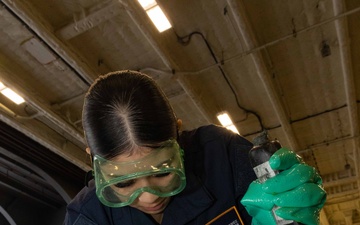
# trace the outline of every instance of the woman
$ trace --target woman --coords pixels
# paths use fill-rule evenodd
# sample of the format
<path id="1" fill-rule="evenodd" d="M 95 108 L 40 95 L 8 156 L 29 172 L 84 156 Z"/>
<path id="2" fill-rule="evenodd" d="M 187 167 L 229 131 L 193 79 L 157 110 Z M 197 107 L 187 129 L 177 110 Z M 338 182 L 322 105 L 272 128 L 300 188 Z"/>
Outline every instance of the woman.
<path id="1" fill-rule="evenodd" d="M 251 189 L 249 185 L 255 182 L 256 178 L 248 159 L 248 151 L 253 147 L 249 141 L 221 127 L 212 125 L 201 127 L 192 131 L 184 131 L 180 133 L 181 121 L 177 119 L 165 95 L 149 76 L 135 71 L 119 71 L 102 76 L 91 86 L 86 96 L 83 111 L 83 124 L 89 152 L 92 158 L 95 179 L 77 195 L 67 208 L 65 224 L 131 225 L 166 224 L 172 225 L 197 224 L 251 224 L 252 218 L 240 201 L 246 193 L 250 193 L 243 203 L 254 217 L 253 223 L 261 223 L 261 216 L 272 211 L 265 206 L 251 194 L 251 190 L 257 190 L 258 186 Z M 313 218 L 318 219 L 318 210 L 322 207 L 325 195 L 320 186 L 315 192 L 320 200 L 313 203 L 314 209 Z M 281 192 L 291 193 L 286 190 Z M 264 224 L 270 224 L 267 220 Z"/>

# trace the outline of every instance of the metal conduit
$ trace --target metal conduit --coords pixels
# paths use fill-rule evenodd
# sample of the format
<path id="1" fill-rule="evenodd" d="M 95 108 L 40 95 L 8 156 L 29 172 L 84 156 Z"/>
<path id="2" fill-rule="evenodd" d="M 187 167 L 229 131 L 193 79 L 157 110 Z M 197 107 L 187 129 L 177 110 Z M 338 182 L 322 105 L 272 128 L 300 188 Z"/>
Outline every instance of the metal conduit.
<path id="1" fill-rule="evenodd" d="M 343 19 L 336 20 L 335 23 L 336 30 L 339 43 L 340 54 L 342 70 L 344 77 L 344 82 L 346 94 L 346 99 L 348 107 L 348 111 L 350 128 L 351 136 L 356 137 L 359 135 L 359 127 L 358 112 L 357 105 L 355 83 L 354 76 L 352 69 L 352 63 L 350 49 L 350 41 L 348 35 L 347 22 L 347 18 L 341 18 Z M 332 0 L 335 16 L 341 15 L 345 10 L 345 2 L 342 0 Z M 356 138 L 354 138 L 352 142 L 353 149 L 353 153 L 357 162 L 360 162 L 360 157 L 359 140 Z M 358 163 L 355 163 L 354 164 L 357 177 L 359 176 L 359 168 Z M 358 190 L 360 195 L 360 188 L 359 190 L 360 182 L 358 178 L 357 182 Z"/>
<path id="2" fill-rule="evenodd" d="M 9 223 L 11 225 L 16 225 L 16 224 L 15 222 L 12 218 L 2 206 L 0 206 L 0 212 L 5 218 Z"/>
<path id="3" fill-rule="evenodd" d="M 0 153 L 1 153 L 24 165 L 29 168 L 35 172 L 45 180 L 57 191 L 67 204 L 70 203 L 71 199 L 71 198 L 56 180 L 54 180 L 51 176 L 41 169 L 33 164 L 27 161 L 1 147 L 0 148 Z"/>

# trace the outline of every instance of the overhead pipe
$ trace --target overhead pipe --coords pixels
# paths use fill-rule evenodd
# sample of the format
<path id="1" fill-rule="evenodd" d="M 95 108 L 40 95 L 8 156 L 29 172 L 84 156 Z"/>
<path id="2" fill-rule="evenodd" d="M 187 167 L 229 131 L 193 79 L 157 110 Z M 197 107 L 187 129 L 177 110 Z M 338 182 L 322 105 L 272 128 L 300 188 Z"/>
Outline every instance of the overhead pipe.
<path id="1" fill-rule="evenodd" d="M 216 63 L 209 66 L 203 68 L 197 71 L 176 71 L 177 76 L 178 75 L 198 75 L 209 70 L 216 68 L 219 66 L 237 59 L 259 51 L 265 49 L 278 43 L 286 40 L 294 38 L 294 34 L 290 34 L 283 37 L 277 39 L 273 41 L 267 43 L 260 46 L 255 46 L 254 48 L 246 50 L 245 51 L 228 58 L 223 60 L 221 63 Z M 351 15 L 360 11 L 360 7 L 353 9 L 330 18 L 320 22 L 316 24 L 311 25 L 303 29 L 299 30 L 296 31 L 297 36 L 298 35 L 313 29 L 317 28 L 326 24 L 330 23 L 347 16 Z M 154 70 L 155 70 L 159 72 L 170 74 L 172 72 L 164 71 L 152 68 L 148 68 Z"/>
<path id="2" fill-rule="evenodd" d="M 359 124 L 358 114 L 355 83 L 352 67 L 352 63 L 350 45 L 350 41 L 348 36 L 347 21 L 346 17 L 335 21 L 335 25 L 340 53 L 340 59 L 341 67 L 343 74 L 345 87 L 346 101 L 348 108 L 348 112 L 350 120 L 349 123 L 351 135 L 353 137 L 359 136 L 359 127 L 358 122 Z M 334 13 L 337 15 L 341 14 L 344 10 L 346 4 L 341 0 L 333 0 Z"/>
<path id="3" fill-rule="evenodd" d="M 256 69 L 259 77 L 262 82 L 269 97 L 278 119 L 284 131 L 285 137 L 289 143 L 289 147 L 296 151 L 296 150 L 300 150 L 291 126 L 289 123 L 289 119 L 279 97 L 271 80 L 263 59 L 259 52 L 255 52 L 250 55 L 252 59 Z M 236 22 L 237 28 L 240 32 L 245 44 L 245 49 L 248 50 L 255 48 L 257 46 L 257 42 L 254 37 L 254 35 L 251 30 L 248 24 L 249 24 L 245 15 L 244 6 L 240 5 L 241 4 L 234 0 L 227 0 L 228 4 Z"/>
<path id="4" fill-rule="evenodd" d="M 0 185 L 6 187 L 6 188 L 18 193 L 22 195 L 27 197 L 28 198 L 32 199 L 40 203 L 50 207 L 54 209 L 58 209 L 58 207 L 54 206 L 54 205 L 35 197 L 32 195 L 28 194 L 25 192 L 11 185 L 0 180 Z"/>
<path id="5" fill-rule="evenodd" d="M 354 205 L 354 209 L 358 209 L 359 208 L 355 205 L 359 205 L 360 204 L 359 197 L 360 197 L 358 192 L 356 192 L 353 194 L 343 195 L 337 196 L 333 198 L 329 199 L 326 199 L 326 204 L 332 205 L 333 204 L 339 204 Z"/>
<path id="6" fill-rule="evenodd" d="M 313 149 L 321 147 L 330 145 L 336 143 L 345 141 L 349 140 L 350 141 L 354 139 L 357 139 L 354 141 L 359 141 L 359 136 L 345 136 L 347 137 L 342 137 L 332 140 L 315 144 L 308 146 L 308 148 L 297 151 L 299 154 L 305 153 L 309 151 L 313 151 Z"/>
<path id="7" fill-rule="evenodd" d="M 18 68 L 22 68 L 20 66 L 13 70 L 12 72 L 8 67 L 4 66 L 8 59 L 0 54 L 0 59 L 2 63 L 0 65 L 0 69 L 1 73 L 0 77 L 2 82 L 12 87 L 18 93 L 23 96 L 26 101 L 26 103 L 30 105 L 36 109 L 42 116 L 46 118 L 58 127 L 68 134 L 69 138 L 73 138 L 81 148 L 85 146 L 85 140 L 82 134 L 74 128 L 68 124 L 68 122 L 63 119 L 51 110 L 48 105 L 43 103 L 38 100 L 22 87 L 22 86 L 26 87 L 23 81 L 15 78 L 18 77 L 13 75 L 15 73 L 22 73 L 22 71 Z M 5 73 L 8 76 L 4 76 Z"/>
<path id="8" fill-rule="evenodd" d="M 334 180 L 328 181 L 323 183 L 324 188 L 328 188 L 336 186 L 340 186 L 344 184 L 354 183 L 357 182 L 358 179 L 356 175 L 352 176 L 351 176 L 344 178 L 338 178 L 338 180 Z M 328 195 L 331 196 L 331 195 L 332 194 Z"/>
<path id="9" fill-rule="evenodd" d="M 71 54 L 70 50 L 55 37 L 43 23 L 40 19 L 30 12 L 21 1 L 15 0 L 2 0 L 2 3 L 6 5 L 8 10 L 11 9 L 13 14 L 14 13 L 23 21 L 20 21 L 29 27 L 46 43 L 55 51 L 59 53 L 65 61 L 70 63 L 75 70 L 80 71 L 85 79 L 86 80 L 91 83 L 93 81 L 93 77 L 95 77 L 95 73 L 88 68 L 84 63 L 78 63 L 80 62 L 75 55 Z M 68 125 L 67 121 L 65 121 L 56 114 L 46 106 L 38 101 L 33 97 L 27 93 L 22 89 L 21 92 L 26 96 L 26 101 L 30 104 L 44 116 L 57 126 L 81 143 L 83 145 L 85 145 L 85 141 L 83 135 L 72 127 Z M 20 86 L 15 85 L 15 82 L 8 82 L 10 83 L 20 91 Z M 11 71 L 7 71 L 8 74 L 11 74 Z M 7 68 L 2 68 L 2 70 L 7 70 Z M 5 78 L 3 78 L 5 82 Z"/>
<path id="10" fill-rule="evenodd" d="M 80 59 L 79 55 L 72 51 L 53 33 L 52 28 L 48 23 L 37 15 L 33 13 L 26 1 L 14 0 L 1 0 L 2 4 L 5 5 L 7 10 L 11 13 L 18 17 L 21 23 L 22 23 L 31 29 L 30 31 L 36 36 L 44 42 L 52 51 L 55 54 L 62 60 L 72 69 L 73 69 L 82 81 L 89 85 L 92 83 L 97 76 L 97 74 L 85 61 Z"/>
<path id="11" fill-rule="evenodd" d="M 15 91 L 24 96 L 28 104 L 35 108 L 38 112 L 38 118 L 41 114 L 41 118 L 45 118 L 54 124 L 63 131 L 68 136 L 69 140 L 72 140 L 80 147 L 75 149 L 79 151 L 74 152 L 75 148 L 70 149 L 72 153 L 66 153 L 63 147 L 47 139 L 43 136 L 36 135 L 33 129 L 27 127 L 20 121 L 24 118 L 19 118 L 19 120 L 14 120 L 14 114 L 13 114 L 5 109 L 1 108 L 1 111 L 5 111 L 5 113 L 0 115 L 0 120 L 20 131 L 32 139 L 41 144 L 53 152 L 61 156 L 70 162 L 76 165 L 85 171 L 89 171 L 89 166 L 85 163 L 81 155 L 84 154 L 84 159 L 86 154 L 84 150 L 85 142 L 84 138 L 82 135 L 59 116 L 50 110 L 48 106 L 43 103 L 38 101 L 35 97 L 31 96 L 28 92 L 23 89 L 22 86 L 26 86 L 25 84 L 21 85 L 24 82 L 21 80 L 15 79 L 14 72 L 9 70 L 9 69 L 3 65 L 9 60 L 0 54 L 0 61 L 2 62 L 0 65 L 0 78 L 5 84 L 9 84 Z M 13 67 L 16 72 L 23 73 L 22 71 L 18 72 L 20 67 Z M 11 115 L 12 119 L 9 119 Z M 7 74 L 7 76 L 3 75 Z"/>
<path id="12" fill-rule="evenodd" d="M 67 204 L 70 203 L 71 199 L 71 198 L 57 181 L 51 177 L 51 176 L 41 169 L 33 164 L 14 154 L 1 147 L 0 148 L 0 153 L 7 156 L 16 161 L 20 163 L 30 169 L 36 173 L 41 177 L 56 190 L 59 194 L 64 200 Z"/>
<path id="13" fill-rule="evenodd" d="M 82 75 L 82 79 L 89 83 L 92 83 L 96 74 L 72 52 L 59 40 L 54 35 L 48 25 L 36 15 L 35 16 L 29 8 L 25 6 L 26 3 L 16 0 L 1 0 L 1 4 L 3 4 L 7 10 L 31 30 L 29 31 L 46 43 L 48 47 L 58 54 L 59 57 L 78 73 Z M 68 135 L 69 139 L 73 139 L 77 145 L 85 146 L 85 140 L 82 134 L 71 126 L 63 119 L 55 113 L 46 105 L 38 100 L 19 87 L 18 82 L 11 81 L 15 76 L 8 76 L 7 78 L 3 77 L 2 78 L 5 83 L 11 84 L 10 86 L 15 87 L 14 89 L 26 96 L 26 100 L 28 104 L 33 106 L 41 115 L 59 128 L 66 134 Z M 52 151 L 78 166 L 86 171 L 89 170 L 89 166 L 84 162 L 70 155 L 67 155 L 62 149 L 46 140 L 42 137 L 38 137 L 22 125 L 20 125 L 4 116 L 1 116 L 2 120 L 6 123 L 14 127 Z M 8 71 L 4 66 L 0 69 L 8 74 L 12 74 L 12 71 Z M 84 84 L 82 80 L 82 85 Z"/>
<path id="14" fill-rule="evenodd" d="M 351 135 L 353 137 L 359 136 L 359 124 L 357 104 L 355 83 L 354 76 L 352 69 L 352 62 L 350 50 L 350 41 L 348 35 L 347 19 L 346 17 L 335 21 L 335 26 L 339 45 L 341 64 L 341 68 L 343 73 L 344 79 L 345 88 L 346 100 L 348 107 L 349 122 Z M 332 0 L 335 16 L 337 16 L 344 12 L 345 12 L 345 2 L 342 0 Z M 360 154 L 359 141 L 357 138 L 352 141 L 353 153 L 355 157 L 355 162 L 360 162 Z M 358 177 L 360 173 L 358 163 L 354 163 L 356 174 Z M 360 194 L 360 179 L 357 180 L 357 186 Z"/>
<path id="15" fill-rule="evenodd" d="M 329 220 L 328 222 L 328 218 L 324 209 L 323 208 L 320 212 L 320 217 L 321 225 L 330 225 Z"/>
<path id="16" fill-rule="evenodd" d="M 64 152 L 62 148 L 51 142 L 45 138 L 35 134 L 34 132 L 23 124 L 15 120 L 11 119 L 6 116 L 2 114 L 0 114 L 0 119 L 1 121 L 19 131 L 38 143 L 60 156 L 82 169 L 82 170 L 87 171 L 91 170 L 90 166 L 86 164 L 84 160 Z M 84 159 L 86 153 L 84 151 Z"/>
<path id="17" fill-rule="evenodd" d="M 13 162 L 10 168 L 2 168 L 2 166 L 0 163 L 0 169 L 3 174 L 0 173 L 0 176 L 4 176 L 6 181 L 7 178 L 13 182 L 18 183 L 26 187 L 39 194 L 38 197 L 41 198 L 46 197 L 54 201 L 63 203 L 63 199 L 56 191 L 52 191 L 52 188 L 49 187 L 44 185 L 45 184 L 45 180 L 41 179 L 42 178 L 36 176 L 32 176 L 30 180 L 28 176 L 26 175 L 30 175 L 28 171 L 27 174 L 20 174 L 19 170 L 19 166 L 16 166 Z M 6 163 L 10 162 L 1 158 L 0 157 L 1 161 L 5 161 Z M 36 194 L 33 195 L 36 196 Z"/>
<path id="18" fill-rule="evenodd" d="M 8 222 L 10 225 L 16 225 L 15 221 L 13 220 L 9 213 L 7 213 L 7 212 L 1 205 L 0 208 L 0 212 Z"/>

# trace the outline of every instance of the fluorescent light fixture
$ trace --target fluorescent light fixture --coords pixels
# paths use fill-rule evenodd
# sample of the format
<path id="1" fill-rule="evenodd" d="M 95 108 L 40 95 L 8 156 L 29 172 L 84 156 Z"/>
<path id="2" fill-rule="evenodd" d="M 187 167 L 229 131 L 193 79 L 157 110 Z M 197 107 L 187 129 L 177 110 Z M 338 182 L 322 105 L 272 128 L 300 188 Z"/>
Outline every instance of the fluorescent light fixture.
<path id="1" fill-rule="evenodd" d="M 232 122 L 228 114 L 226 113 L 220 113 L 222 114 L 218 114 L 217 117 L 221 124 L 226 127 L 227 126 L 233 125 L 232 124 Z"/>
<path id="2" fill-rule="evenodd" d="M 160 32 L 162 32 L 172 27 L 169 21 L 160 7 L 155 0 L 138 0 L 138 1 L 143 8 L 158 30 Z"/>
<path id="3" fill-rule="evenodd" d="M 138 0 L 138 1 L 143 8 L 144 10 L 148 10 L 149 9 L 152 7 L 156 6 L 157 4 L 155 0 Z"/>
<path id="4" fill-rule="evenodd" d="M 6 87 L 3 83 L 0 82 L 0 92 L 5 96 L 15 103 L 16 104 L 18 105 L 24 102 L 26 101 L 20 96 L 12 90 L 11 89 Z"/>
<path id="5" fill-rule="evenodd" d="M 146 11 L 148 15 L 160 33 L 161 32 L 162 32 L 172 27 L 171 26 L 171 25 L 167 18 L 159 6 L 156 6 Z"/>
<path id="6" fill-rule="evenodd" d="M 237 129 L 233 123 L 231 119 L 228 114 L 229 113 L 223 112 L 218 114 L 217 113 L 217 117 L 220 122 L 222 125 L 223 126 L 228 129 L 234 132 L 235 133 L 239 134 L 238 130 Z"/>
<path id="7" fill-rule="evenodd" d="M 236 125 L 229 125 L 231 126 L 227 126 L 226 128 L 234 132 L 235 133 L 239 134 L 239 132 L 235 126 Z"/>

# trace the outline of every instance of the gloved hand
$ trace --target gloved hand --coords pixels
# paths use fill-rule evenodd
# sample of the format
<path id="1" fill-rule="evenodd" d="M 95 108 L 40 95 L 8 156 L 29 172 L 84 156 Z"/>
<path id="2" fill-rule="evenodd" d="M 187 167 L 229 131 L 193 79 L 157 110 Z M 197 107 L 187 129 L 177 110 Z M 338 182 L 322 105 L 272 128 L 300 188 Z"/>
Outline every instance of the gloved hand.
<path id="1" fill-rule="evenodd" d="M 248 212 L 253 218 L 252 225 L 277 225 L 271 210 L 276 206 L 281 207 L 275 210 L 275 214 L 286 220 L 293 220 L 308 225 L 319 225 L 319 213 L 325 202 L 326 198 L 326 193 L 322 187 L 322 179 L 313 167 L 306 165 L 298 155 L 291 151 L 285 148 L 281 148 L 271 156 L 269 162 L 272 169 L 282 172 L 262 183 L 256 180 L 251 183 L 246 193 L 241 202 L 246 208 Z"/>

